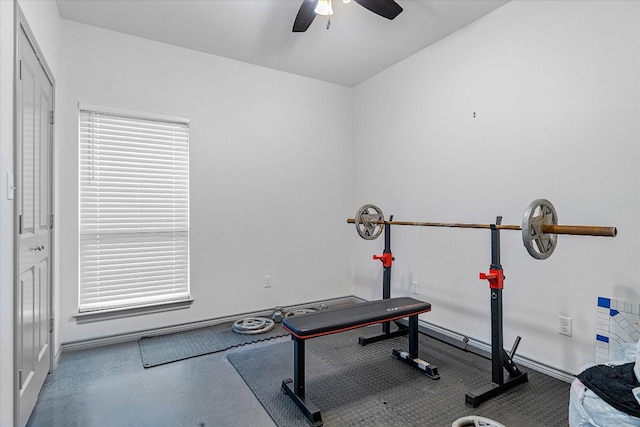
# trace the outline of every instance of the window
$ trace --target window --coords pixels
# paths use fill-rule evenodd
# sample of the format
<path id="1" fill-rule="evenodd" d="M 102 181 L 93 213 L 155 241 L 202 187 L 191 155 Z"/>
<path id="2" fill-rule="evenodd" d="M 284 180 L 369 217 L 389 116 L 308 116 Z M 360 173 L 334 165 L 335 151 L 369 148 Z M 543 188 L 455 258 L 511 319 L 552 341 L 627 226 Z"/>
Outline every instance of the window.
<path id="1" fill-rule="evenodd" d="M 186 119 L 111 108 L 81 105 L 79 113 L 80 165 L 80 260 L 79 313 L 173 302 L 189 298 L 189 125 Z"/>

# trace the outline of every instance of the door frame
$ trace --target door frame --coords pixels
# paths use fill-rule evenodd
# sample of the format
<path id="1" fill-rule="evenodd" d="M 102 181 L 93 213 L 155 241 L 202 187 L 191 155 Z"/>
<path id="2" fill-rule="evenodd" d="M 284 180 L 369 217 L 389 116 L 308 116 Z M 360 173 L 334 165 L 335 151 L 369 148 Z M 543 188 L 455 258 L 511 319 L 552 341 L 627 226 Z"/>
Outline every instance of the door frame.
<path id="1" fill-rule="evenodd" d="M 19 129 L 18 88 L 20 76 L 20 52 L 19 47 L 20 33 L 24 32 L 36 55 L 44 72 L 52 85 L 52 111 L 55 111 L 56 86 L 54 77 L 19 4 L 15 0 L 14 31 L 14 54 L 13 119 L 14 123 L 13 136 L 14 151 L 13 156 L 13 177 L 19 177 L 22 171 L 19 164 Z M 18 293 L 20 277 L 19 240 L 20 227 L 19 220 L 19 207 L 18 199 L 14 196 L 13 225 L 13 312 L 13 375 L 14 425 L 18 426 L 20 413 L 20 389 L 18 369 L 19 364 L 18 331 L 19 298 Z M 50 353 L 49 358 L 49 373 L 53 372 L 55 364 L 55 323 L 56 315 L 54 302 L 55 298 L 55 279 L 56 243 L 54 221 L 55 217 L 55 113 L 51 131 L 51 140 L 49 166 L 50 207 L 51 211 L 50 225 L 51 249 L 50 278 L 48 282 L 50 323 L 49 336 Z M 16 197 L 18 192 L 14 190 Z"/>

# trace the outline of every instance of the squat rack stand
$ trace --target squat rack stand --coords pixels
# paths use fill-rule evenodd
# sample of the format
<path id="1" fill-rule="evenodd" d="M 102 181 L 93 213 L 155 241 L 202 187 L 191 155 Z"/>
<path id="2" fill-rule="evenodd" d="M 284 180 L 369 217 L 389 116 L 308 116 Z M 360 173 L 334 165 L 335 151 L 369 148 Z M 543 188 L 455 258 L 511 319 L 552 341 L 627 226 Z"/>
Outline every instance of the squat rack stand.
<path id="1" fill-rule="evenodd" d="M 478 277 L 482 280 L 488 280 L 491 293 L 491 345 L 492 379 L 491 383 L 465 394 L 465 403 L 477 408 L 481 403 L 506 391 L 522 383 L 528 382 L 527 374 L 520 371 L 513 360 L 521 338 L 517 336 L 510 354 L 503 349 L 503 323 L 502 300 L 502 291 L 504 287 L 504 275 L 502 266 L 500 262 L 500 230 L 497 226 L 501 224 L 502 216 L 498 216 L 495 224 L 491 224 L 491 247 L 492 263 L 488 274 L 480 273 Z M 504 369 L 510 374 L 505 381 Z"/>
<path id="2" fill-rule="evenodd" d="M 393 257 L 391 249 L 391 225 L 388 223 L 393 220 L 393 215 L 391 215 L 388 221 L 384 221 L 385 243 L 383 253 L 381 256 L 373 255 L 373 260 L 380 260 L 383 265 L 383 299 L 389 299 L 391 296 L 391 273 L 392 263 L 395 258 Z M 408 327 L 396 323 L 399 328 L 391 332 L 391 326 L 390 322 L 384 322 L 382 325 L 382 333 L 368 337 L 359 337 L 359 345 L 362 346 L 399 336 L 406 335 L 408 332 Z"/>

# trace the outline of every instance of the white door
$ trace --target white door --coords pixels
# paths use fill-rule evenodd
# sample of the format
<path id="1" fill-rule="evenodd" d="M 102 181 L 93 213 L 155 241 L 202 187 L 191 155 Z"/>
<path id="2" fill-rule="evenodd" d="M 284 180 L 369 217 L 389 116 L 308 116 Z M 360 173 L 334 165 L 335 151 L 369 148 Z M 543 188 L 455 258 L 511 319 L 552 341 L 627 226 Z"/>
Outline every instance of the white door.
<path id="1" fill-rule="evenodd" d="M 17 78 L 17 135 L 16 158 L 17 191 L 16 204 L 18 219 L 17 243 L 16 324 L 16 365 L 18 381 L 17 408 L 18 425 L 23 426 L 27 423 L 45 379 L 51 367 L 51 346 L 52 326 L 51 311 L 52 199 L 52 172 L 51 167 L 53 122 L 53 86 L 27 36 L 21 27 L 18 50 L 19 67 Z"/>

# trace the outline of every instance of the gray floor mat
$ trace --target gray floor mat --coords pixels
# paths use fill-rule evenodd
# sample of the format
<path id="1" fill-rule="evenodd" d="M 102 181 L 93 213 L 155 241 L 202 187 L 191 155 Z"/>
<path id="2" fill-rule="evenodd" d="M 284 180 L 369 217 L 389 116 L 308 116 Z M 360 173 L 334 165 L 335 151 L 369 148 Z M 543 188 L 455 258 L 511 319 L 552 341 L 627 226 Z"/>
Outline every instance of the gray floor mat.
<path id="1" fill-rule="evenodd" d="M 401 337 L 361 347 L 357 343 L 357 337 L 377 332 L 380 327 L 373 327 L 308 340 L 306 344 L 306 396 L 321 409 L 324 426 L 430 426 L 449 427 L 457 418 L 468 415 L 477 415 L 489 418 L 511 427 L 568 426 L 569 384 L 528 369 L 529 382 L 518 386 L 474 408 L 465 405 L 465 394 L 491 382 L 491 365 L 490 361 L 423 336 L 420 337 L 420 357 L 438 367 L 441 380 L 431 380 L 416 370 L 391 358 L 391 348 L 407 349 L 407 337 Z M 229 360 L 277 424 L 283 427 L 308 426 L 306 420 L 293 401 L 280 390 L 282 380 L 293 376 L 293 342 L 285 342 L 237 352 L 227 355 Z"/>
<path id="2" fill-rule="evenodd" d="M 207 354 L 213 353 L 248 344 L 288 335 L 280 324 L 276 324 L 274 329 L 266 333 L 255 335 L 244 335 L 233 332 L 232 328 L 233 322 L 218 325 L 165 335 L 141 338 L 138 342 L 143 365 L 146 368 L 157 366 Z"/>

